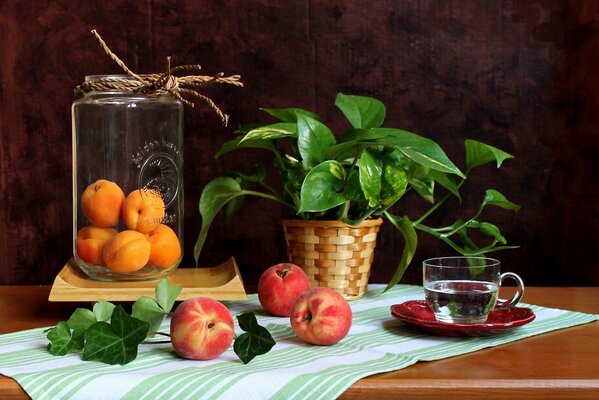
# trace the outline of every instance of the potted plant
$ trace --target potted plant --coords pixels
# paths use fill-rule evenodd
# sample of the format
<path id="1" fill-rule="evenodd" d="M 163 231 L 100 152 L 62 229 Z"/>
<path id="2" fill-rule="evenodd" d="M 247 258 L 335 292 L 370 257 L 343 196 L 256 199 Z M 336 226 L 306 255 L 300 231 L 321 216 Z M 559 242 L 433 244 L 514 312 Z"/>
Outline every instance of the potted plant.
<path id="1" fill-rule="evenodd" d="M 413 258 L 417 245 L 417 231 L 425 232 L 438 238 L 458 253 L 465 255 L 479 255 L 510 248 L 497 226 L 479 219 L 486 206 L 494 206 L 516 212 L 520 207 L 495 190 L 488 189 L 475 215 L 457 220 L 452 225 L 438 228 L 425 225 L 425 220 L 453 195 L 461 201 L 460 190 L 474 167 L 493 162 L 499 167 L 511 155 L 495 147 L 473 140 L 465 140 L 466 167 L 464 173 L 451 161 L 437 143 L 427 138 L 399 129 L 382 127 L 386 113 L 385 105 L 377 99 L 339 93 L 334 102 L 351 125 L 350 129 L 336 137 L 317 114 L 300 108 L 263 109 L 279 122 L 249 125 L 237 130 L 236 138 L 224 143 L 216 157 L 243 148 L 258 148 L 271 152 L 280 183 L 276 188 L 266 182 L 266 168 L 257 165 L 248 175 L 235 172 L 214 179 L 205 186 L 199 203 L 202 225 L 194 250 L 194 256 L 197 263 L 211 223 L 222 208 L 229 217 L 239 210 L 245 197 L 249 195 L 270 199 L 287 205 L 293 213 L 293 219 L 283 221 L 291 261 L 303 267 L 315 285 L 334 287 L 348 297 L 360 297 L 366 287 L 378 228 L 384 217 L 404 236 L 405 246 L 397 268 L 387 288 L 398 283 Z M 394 215 L 390 210 L 410 190 L 414 190 L 432 206 L 419 217 Z M 435 186 L 441 186 L 446 193 L 435 202 Z M 476 230 L 479 244 L 469 234 Z M 328 249 L 330 253 L 322 256 L 320 252 Z M 338 232 L 345 236 L 336 239 Z M 483 245 L 479 234 L 484 235 Z"/>

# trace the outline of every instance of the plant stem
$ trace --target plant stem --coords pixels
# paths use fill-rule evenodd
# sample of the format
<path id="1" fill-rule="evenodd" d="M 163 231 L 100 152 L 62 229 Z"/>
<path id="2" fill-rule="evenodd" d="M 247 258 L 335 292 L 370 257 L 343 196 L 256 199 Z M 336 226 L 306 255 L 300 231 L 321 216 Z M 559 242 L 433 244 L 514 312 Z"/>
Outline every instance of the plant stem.
<path id="1" fill-rule="evenodd" d="M 342 208 L 341 210 L 341 214 L 339 218 L 341 220 L 346 220 L 347 218 L 348 213 L 350 205 L 350 201 L 349 200 L 344 203 Z"/>
<path id="2" fill-rule="evenodd" d="M 259 182 L 259 184 L 260 186 L 274 195 L 278 197 L 280 197 L 279 193 L 271 186 L 264 182 Z"/>
<path id="3" fill-rule="evenodd" d="M 170 336 L 171 335 L 166 333 L 160 332 L 155 332 L 155 335 L 159 335 L 169 337 L 169 340 L 156 341 L 146 340 L 143 341 L 142 344 L 166 344 L 171 343 Z"/>
<path id="4" fill-rule="evenodd" d="M 244 190 L 241 192 L 245 195 L 252 195 L 276 201 L 286 205 L 291 208 L 295 209 L 294 205 L 291 204 L 287 202 L 276 196 L 261 192 L 254 191 L 250 190 Z"/>
<path id="5" fill-rule="evenodd" d="M 429 216 L 441 206 L 446 201 L 450 198 L 452 194 L 448 192 L 437 202 L 428 210 L 416 220 L 411 223 L 415 227 L 420 224 Z M 458 191 L 465 182 L 471 169 L 468 169 L 465 174 L 465 178 L 462 178 L 461 182 L 457 186 Z"/>

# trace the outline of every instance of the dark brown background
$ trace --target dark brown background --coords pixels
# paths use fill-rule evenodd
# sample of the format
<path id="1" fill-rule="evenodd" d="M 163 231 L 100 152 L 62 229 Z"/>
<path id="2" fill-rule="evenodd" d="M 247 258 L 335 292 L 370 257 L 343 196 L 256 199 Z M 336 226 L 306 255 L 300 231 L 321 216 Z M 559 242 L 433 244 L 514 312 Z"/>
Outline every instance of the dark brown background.
<path id="1" fill-rule="evenodd" d="M 269 160 L 259 151 L 244 151 L 215 161 L 212 156 L 237 126 L 264 118 L 258 108 L 297 106 L 315 110 L 335 128 L 343 127 L 333 103 L 336 92 L 376 96 L 388 106 L 387 124 L 426 135 L 441 143 L 453 160 L 463 167 L 463 139 L 476 138 L 516 155 L 499 171 L 488 165 L 475 173 L 464 195 L 470 200 L 460 207 L 456 203 L 438 220 L 449 221 L 457 211 L 469 213 L 477 206 L 486 187 L 496 188 L 524 208 L 516 214 L 501 211 L 492 214 L 510 243 L 519 244 L 520 249 L 494 254 L 504 262 L 504 269 L 519 272 L 530 285 L 599 285 L 599 46 L 598 1 L 362 1 L 358 0 L 248 1 L 72 1 L 0 1 L 0 283 L 49 283 L 71 254 L 72 224 L 70 103 L 73 89 L 87 74 L 120 73 L 88 32 L 96 27 L 114 51 L 137 73 L 163 71 L 166 57 L 171 55 L 175 64 L 201 63 L 205 73 L 241 74 L 246 88 L 218 87 L 207 91 L 232 117 L 228 128 L 205 106 L 186 111 L 185 186 L 185 265 L 193 265 L 192 248 L 200 226 L 197 204 L 202 186 L 225 170 L 245 167 L 245 163 Z M 217 264 L 233 254 L 238 259 L 245 280 L 254 284 L 263 269 L 286 258 L 277 220 L 284 210 L 266 201 L 252 199 L 236 219 L 228 223 L 217 217 L 201 261 L 205 265 Z M 388 280 L 400 257 L 401 236 L 386 223 L 379 239 L 372 281 Z M 426 257 L 451 253 L 447 248 L 421 234 L 418 254 L 404 282 L 418 282 L 418 261 Z M 422 204 L 411 198 L 397 206 L 396 212 L 416 216 Z"/>

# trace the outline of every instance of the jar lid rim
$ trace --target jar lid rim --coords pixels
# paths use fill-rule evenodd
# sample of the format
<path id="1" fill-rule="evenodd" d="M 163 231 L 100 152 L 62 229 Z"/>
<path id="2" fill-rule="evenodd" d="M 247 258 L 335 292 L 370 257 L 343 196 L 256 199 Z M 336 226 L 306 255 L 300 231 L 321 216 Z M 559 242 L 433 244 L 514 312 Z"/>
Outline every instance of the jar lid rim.
<path id="1" fill-rule="evenodd" d="M 132 76 L 127 74 L 103 74 L 99 75 L 86 75 L 85 78 L 85 82 L 91 82 L 96 81 L 102 79 L 118 79 L 116 80 L 136 79 Z M 145 76 L 145 74 L 140 74 L 141 77 Z"/>

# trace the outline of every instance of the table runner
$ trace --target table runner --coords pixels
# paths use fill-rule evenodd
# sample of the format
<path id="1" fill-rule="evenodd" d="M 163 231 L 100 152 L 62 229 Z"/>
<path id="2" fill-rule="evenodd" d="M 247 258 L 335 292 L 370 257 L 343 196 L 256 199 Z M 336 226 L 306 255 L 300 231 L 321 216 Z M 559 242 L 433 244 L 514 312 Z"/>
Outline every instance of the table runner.
<path id="1" fill-rule="evenodd" d="M 225 302 L 234 315 L 255 310 L 260 324 L 267 327 L 278 344 L 268 353 L 257 357 L 245 366 L 230 349 L 218 358 L 210 361 L 195 361 L 180 359 L 169 344 L 140 345 L 138 359 L 124 366 L 81 361 L 80 353 L 59 357 L 53 356 L 45 350 L 48 342 L 41 328 L 0 335 L 0 373 L 16 380 L 33 399 L 156 399 L 265 399 L 329 399 L 337 397 L 356 381 L 369 375 L 401 369 L 420 361 L 432 361 L 507 343 L 551 331 L 599 320 L 599 315 L 588 314 L 524 304 L 535 312 L 536 318 L 533 322 L 505 333 L 489 337 L 459 338 L 433 336 L 406 325 L 391 316 L 390 305 L 423 298 L 422 286 L 400 285 L 383 294 L 381 285 L 371 285 L 362 299 L 352 301 L 353 321 L 350 333 L 338 344 L 331 346 L 314 346 L 306 344 L 296 337 L 289 325 L 289 319 L 264 315 L 256 296 L 251 294 L 246 301 Z M 161 331 L 168 332 L 169 320 L 162 324 Z M 236 333 L 242 333 L 236 325 Z"/>

